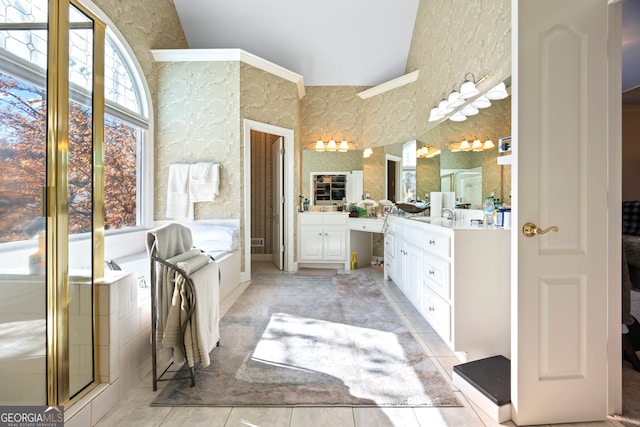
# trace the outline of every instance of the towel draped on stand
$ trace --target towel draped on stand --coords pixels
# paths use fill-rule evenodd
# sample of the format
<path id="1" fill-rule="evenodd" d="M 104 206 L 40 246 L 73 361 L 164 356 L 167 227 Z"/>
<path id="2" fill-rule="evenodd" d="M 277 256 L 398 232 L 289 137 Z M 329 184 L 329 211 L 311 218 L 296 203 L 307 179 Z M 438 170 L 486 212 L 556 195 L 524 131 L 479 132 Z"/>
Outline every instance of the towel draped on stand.
<path id="1" fill-rule="evenodd" d="M 217 264 L 211 261 L 209 255 L 201 254 L 177 263 L 176 267 L 184 271 L 191 280 L 195 291 L 195 309 L 184 333 L 184 343 L 186 356 L 183 352 L 181 340 L 181 325 L 187 320 L 187 314 L 191 307 L 189 303 L 190 289 L 185 278 L 181 274 L 176 274 L 174 292 L 166 323 L 163 339 L 163 347 L 173 347 L 173 357 L 175 363 L 180 364 L 186 360 L 189 367 L 193 367 L 199 361 L 203 367 L 209 366 L 210 362 L 209 352 L 216 347 L 219 337 L 219 289 Z"/>

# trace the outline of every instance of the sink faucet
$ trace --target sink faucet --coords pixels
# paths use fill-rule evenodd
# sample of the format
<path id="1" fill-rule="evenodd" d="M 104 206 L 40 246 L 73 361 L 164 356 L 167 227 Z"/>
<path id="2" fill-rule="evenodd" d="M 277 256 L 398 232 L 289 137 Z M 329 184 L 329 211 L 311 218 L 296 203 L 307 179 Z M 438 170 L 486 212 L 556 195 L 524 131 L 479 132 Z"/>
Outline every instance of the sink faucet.
<path id="1" fill-rule="evenodd" d="M 447 219 L 452 221 L 455 220 L 455 214 L 453 210 L 449 208 L 443 208 L 442 210 L 442 214 L 443 218 Z"/>

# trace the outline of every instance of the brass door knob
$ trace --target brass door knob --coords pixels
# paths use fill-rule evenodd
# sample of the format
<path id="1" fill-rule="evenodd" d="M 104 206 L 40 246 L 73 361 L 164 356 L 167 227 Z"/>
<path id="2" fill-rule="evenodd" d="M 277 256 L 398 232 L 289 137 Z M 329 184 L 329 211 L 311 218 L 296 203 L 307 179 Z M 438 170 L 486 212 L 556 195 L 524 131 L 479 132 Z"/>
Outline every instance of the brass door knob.
<path id="1" fill-rule="evenodd" d="M 556 226 L 551 226 L 544 229 L 538 228 L 536 224 L 530 223 L 525 223 L 522 230 L 524 235 L 527 237 L 532 237 L 536 235 L 547 234 L 549 231 L 558 232 L 560 229 Z"/>

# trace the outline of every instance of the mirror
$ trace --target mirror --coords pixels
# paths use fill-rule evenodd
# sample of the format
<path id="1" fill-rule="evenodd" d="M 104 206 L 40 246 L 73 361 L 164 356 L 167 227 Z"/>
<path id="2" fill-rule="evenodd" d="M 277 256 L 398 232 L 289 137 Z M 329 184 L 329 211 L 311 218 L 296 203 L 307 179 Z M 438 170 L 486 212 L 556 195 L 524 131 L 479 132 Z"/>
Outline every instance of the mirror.
<path id="1" fill-rule="evenodd" d="M 419 137 L 415 142 L 414 157 L 417 150 L 425 146 L 440 148 L 442 154 L 429 158 L 415 158 L 415 185 L 414 193 L 417 199 L 426 201 L 425 195 L 433 191 L 443 191 L 443 185 L 454 186 L 457 200 L 467 203 L 474 209 L 478 199 L 480 207 L 484 196 L 492 194 L 505 203 L 510 204 L 511 186 L 511 167 L 497 165 L 497 158 L 500 154 L 496 148 L 480 152 L 451 152 L 448 148 L 450 143 L 458 143 L 464 139 L 471 140 L 477 138 L 483 141 L 491 139 L 497 147 L 499 138 L 511 135 L 511 97 L 501 100 L 494 100 L 491 107 L 480 110 L 479 114 L 469 117 L 463 122 L 456 122 L 445 120 Z M 301 181 L 301 196 L 311 199 L 310 180 L 311 172 L 340 172 L 358 170 L 364 170 L 363 193 L 374 200 L 388 199 L 393 201 L 400 200 L 404 197 L 402 192 L 404 143 L 394 143 L 382 146 L 373 147 L 371 156 L 363 159 L 363 150 L 352 150 L 346 153 L 334 152 L 318 152 L 311 150 L 302 150 Z M 463 187 L 473 185 L 476 192 L 474 196 L 462 191 Z M 476 195 L 479 187 L 480 195 Z"/>
<path id="2" fill-rule="evenodd" d="M 312 183 L 312 176 L 326 174 L 343 174 L 363 170 L 363 150 L 350 150 L 346 152 L 328 151 L 302 150 L 301 181 L 301 196 L 310 200 L 311 204 L 314 204 L 314 195 Z"/>
<path id="3" fill-rule="evenodd" d="M 408 141 L 403 144 L 402 159 L 402 174 L 401 185 L 402 191 L 400 200 L 405 201 L 409 201 L 416 200 L 416 182 L 417 160 L 416 156 L 417 144 L 416 139 L 411 141 Z"/>
<path id="4" fill-rule="evenodd" d="M 416 189 L 418 198 L 425 200 L 425 195 L 433 191 L 456 191 L 456 201 L 462 202 L 474 209 L 480 209 L 484 196 L 491 195 L 502 202 L 511 204 L 511 167 L 498 165 L 497 158 L 501 155 L 497 147 L 499 139 L 511 135 L 511 97 L 501 100 L 494 100 L 491 107 L 480 111 L 476 116 L 469 117 L 463 122 L 444 121 L 420 137 L 417 144 L 418 148 L 425 146 L 441 148 L 440 156 L 429 158 L 418 158 L 416 162 Z M 448 149 L 450 144 L 460 142 L 465 139 L 470 140 L 478 139 L 483 142 L 489 139 L 495 144 L 495 148 L 482 151 L 461 151 L 453 152 Z"/>

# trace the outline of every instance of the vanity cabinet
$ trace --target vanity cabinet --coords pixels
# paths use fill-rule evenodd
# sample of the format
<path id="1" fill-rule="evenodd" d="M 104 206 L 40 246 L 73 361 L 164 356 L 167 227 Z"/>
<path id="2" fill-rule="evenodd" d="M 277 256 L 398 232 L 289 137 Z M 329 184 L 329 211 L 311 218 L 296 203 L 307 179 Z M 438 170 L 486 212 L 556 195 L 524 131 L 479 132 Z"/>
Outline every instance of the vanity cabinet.
<path id="1" fill-rule="evenodd" d="M 462 361 L 473 360 L 500 354 L 510 358 L 510 231 L 504 230 L 473 228 L 469 226 L 445 227 L 391 216 L 385 239 L 385 278 L 391 278 L 426 320 Z"/>
<path id="2" fill-rule="evenodd" d="M 349 261 L 347 248 L 348 244 L 347 238 L 348 234 L 347 219 L 347 213 L 329 213 L 325 214 L 317 213 L 304 213 L 298 215 L 298 261 L 302 263 L 339 263 L 344 264 L 347 269 L 349 268 Z"/>

